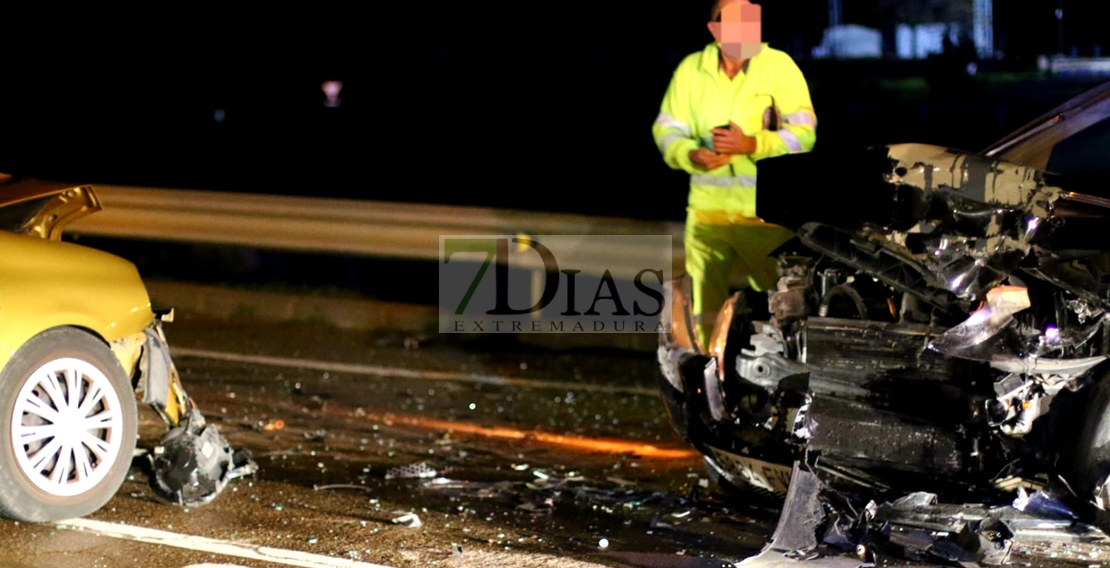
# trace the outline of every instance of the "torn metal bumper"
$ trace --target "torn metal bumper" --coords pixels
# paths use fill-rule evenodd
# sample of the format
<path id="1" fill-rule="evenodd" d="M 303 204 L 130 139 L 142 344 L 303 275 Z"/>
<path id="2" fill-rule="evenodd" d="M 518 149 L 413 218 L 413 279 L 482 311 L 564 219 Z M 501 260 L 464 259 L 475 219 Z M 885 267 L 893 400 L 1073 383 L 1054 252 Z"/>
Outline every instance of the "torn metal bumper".
<path id="1" fill-rule="evenodd" d="M 143 403 L 150 405 L 163 419 L 170 428 L 150 454 L 151 484 L 157 495 L 168 503 L 184 506 L 197 506 L 208 503 L 220 494 L 231 480 L 254 473 L 258 468 L 251 458 L 249 450 L 234 451 L 215 425 L 207 424 L 199 409 L 185 391 L 170 354 L 161 323 L 173 317 L 171 311 L 169 316 L 160 317 L 145 332 L 146 339 L 139 363 L 139 377 L 136 392 L 141 394 Z"/>

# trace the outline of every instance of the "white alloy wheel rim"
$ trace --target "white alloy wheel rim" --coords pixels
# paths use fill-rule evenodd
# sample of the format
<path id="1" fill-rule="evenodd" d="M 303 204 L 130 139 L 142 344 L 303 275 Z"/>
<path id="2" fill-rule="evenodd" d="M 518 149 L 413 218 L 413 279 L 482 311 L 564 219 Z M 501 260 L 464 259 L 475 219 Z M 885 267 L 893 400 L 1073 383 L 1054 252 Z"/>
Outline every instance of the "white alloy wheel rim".
<path id="1" fill-rule="evenodd" d="M 123 415 L 119 398 L 109 378 L 98 368 L 80 359 L 64 358 L 51 361 L 37 369 L 27 377 L 16 401 L 11 422 L 12 445 L 21 471 L 36 487 L 53 496 L 66 497 L 79 495 L 92 489 L 101 482 L 118 459 L 123 439 Z"/>

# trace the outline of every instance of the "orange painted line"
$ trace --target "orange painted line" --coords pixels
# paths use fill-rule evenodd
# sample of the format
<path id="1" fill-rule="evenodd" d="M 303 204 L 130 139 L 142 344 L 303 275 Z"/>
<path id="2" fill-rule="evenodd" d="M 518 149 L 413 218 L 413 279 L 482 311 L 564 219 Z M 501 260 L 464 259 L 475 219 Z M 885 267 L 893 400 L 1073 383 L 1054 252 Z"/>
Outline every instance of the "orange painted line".
<path id="1" fill-rule="evenodd" d="M 389 417 L 384 421 L 387 425 L 397 422 L 423 428 L 459 432 L 497 438 L 528 440 L 555 445 L 579 451 L 620 454 L 635 454 L 646 458 L 665 459 L 688 459 L 700 456 L 699 452 L 689 449 L 668 449 L 626 440 L 578 437 L 560 435 L 501 427 L 485 427 L 470 423 L 429 419 L 414 417 Z"/>

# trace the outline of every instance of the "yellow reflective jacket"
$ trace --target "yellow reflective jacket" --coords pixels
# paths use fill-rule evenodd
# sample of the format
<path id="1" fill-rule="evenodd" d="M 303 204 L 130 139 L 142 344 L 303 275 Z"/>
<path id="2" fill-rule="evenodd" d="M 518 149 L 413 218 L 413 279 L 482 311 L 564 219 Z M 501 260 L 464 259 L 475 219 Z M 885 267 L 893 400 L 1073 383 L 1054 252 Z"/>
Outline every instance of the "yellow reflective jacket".
<path id="1" fill-rule="evenodd" d="M 816 138 L 816 117 L 805 78 L 796 64 L 788 54 L 764 44 L 760 52 L 749 61 L 747 68 L 731 80 L 719 67 L 719 46 L 711 42 L 704 50 L 687 56 L 676 69 L 663 100 L 659 114 L 653 126 L 654 139 L 667 165 L 691 173 L 688 210 L 738 213 L 744 217 L 755 218 L 756 162 L 764 158 L 813 150 Z M 690 161 L 689 153 L 704 145 L 712 149 L 711 129 L 734 122 L 747 134 L 756 138 L 756 149 L 752 155 L 735 155 L 727 165 L 708 172 Z"/>

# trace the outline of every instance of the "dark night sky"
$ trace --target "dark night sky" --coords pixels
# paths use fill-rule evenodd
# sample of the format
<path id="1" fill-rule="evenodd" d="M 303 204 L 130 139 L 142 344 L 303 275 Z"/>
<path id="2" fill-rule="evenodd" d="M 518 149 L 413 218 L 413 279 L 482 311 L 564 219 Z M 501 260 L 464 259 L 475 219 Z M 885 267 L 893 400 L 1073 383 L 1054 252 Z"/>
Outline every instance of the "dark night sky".
<path id="1" fill-rule="evenodd" d="M 64 46 L 37 38 L 0 51 L 0 63 L 7 71 L 7 87 L 0 92 L 0 120 L 10 134 L 0 145 L 0 170 L 114 183 L 492 205 L 540 207 L 545 193 L 595 195 L 598 186 L 635 200 L 647 190 L 643 180 L 662 174 L 682 184 L 682 176 L 663 167 L 649 133 L 662 92 L 677 60 L 710 39 L 704 28 L 704 7 L 687 1 L 681 18 L 661 10 L 635 14 L 618 5 L 606 11 L 580 0 L 543 6 L 526 2 L 507 9 L 439 2 L 405 12 L 399 8 L 326 12 L 244 15 L 215 12 L 160 19 L 160 25 L 98 24 L 81 31 L 82 40 Z M 334 77 L 345 81 L 340 109 L 324 109 L 320 82 Z M 584 209 L 590 204 L 552 203 L 553 209 Z M 216 108 L 226 111 L 223 124 L 212 120 Z M 681 209 L 682 195 L 670 200 Z"/>
<path id="2" fill-rule="evenodd" d="M 660 3 L 632 11 L 627 3 L 569 2 L 503 4 L 495 8 L 463 3 L 431 2 L 420 8 L 334 8 L 318 3 L 298 11 L 253 13 L 192 9 L 188 13 L 71 15 L 66 21 L 6 19 L 10 32 L 0 40 L 0 130 L 0 170 L 76 181 L 530 208 L 614 215 L 682 219 L 686 178 L 664 167 L 649 133 L 664 89 L 678 60 L 711 40 L 705 28 L 705 1 Z M 827 21 L 826 0 L 781 0 L 764 6 L 764 37 L 786 50 L 816 44 Z M 853 93 L 813 90 L 823 126 L 818 140 L 851 141 L 863 130 L 836 115 Z M 1044 27 L 1035 13 L 1022 28 L 1012 10 L 996 8 L 996 17 L 1019 36 Z M 320 82 L 334 78 L 345 81 L 340 109 L 324 109 Z M 1039 0 L 1031 11 L 1047 12 L 1056 2 Z M 617 196 L 610 206 L 596 202 L 598 195 Z M 214 121 L 216 108 L 226 111 L 224 123 Z"/>

